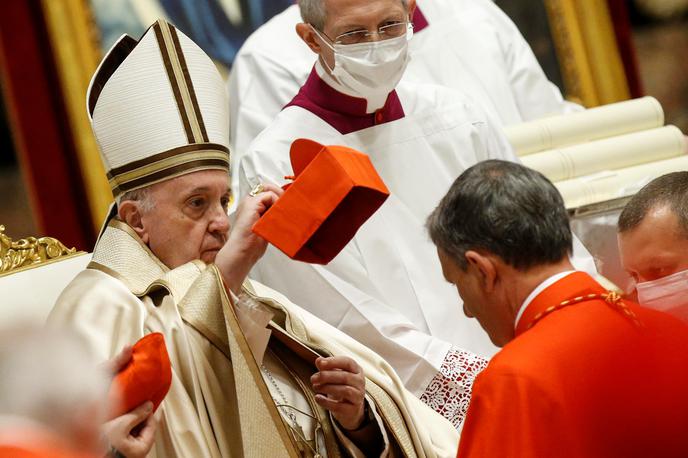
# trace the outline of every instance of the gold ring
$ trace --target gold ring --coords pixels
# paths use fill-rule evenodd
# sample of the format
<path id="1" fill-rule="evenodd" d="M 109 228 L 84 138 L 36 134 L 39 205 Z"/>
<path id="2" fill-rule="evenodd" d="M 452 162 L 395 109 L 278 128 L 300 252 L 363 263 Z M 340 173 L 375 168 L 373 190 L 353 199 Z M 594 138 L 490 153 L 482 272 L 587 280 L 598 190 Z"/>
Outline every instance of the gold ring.
<path id="1" fill-rule="evenodd" d="M 263 192 L 264 192 L 265 189 L 262 183 L 260 183 L 255 186 L 252 189 L 249 194 L 252 197 L 254 197 Z"/>

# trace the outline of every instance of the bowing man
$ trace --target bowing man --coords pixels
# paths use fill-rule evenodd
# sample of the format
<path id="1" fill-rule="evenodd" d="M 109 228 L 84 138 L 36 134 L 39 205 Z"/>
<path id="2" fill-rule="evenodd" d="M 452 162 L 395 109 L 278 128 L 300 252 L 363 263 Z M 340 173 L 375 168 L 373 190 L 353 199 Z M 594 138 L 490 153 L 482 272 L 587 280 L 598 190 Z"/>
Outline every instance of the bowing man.
<path id="1" fill-rule="evenodd" d="M 622 299 L 615 293 L 606 291 L 586 273 L 575 270 L 568 258 L 572 245 L 567 212 L 556 188 L 541 174 L 517 164 L 501 161 L 486 161 L 467 170 L 458 178 L 426 223 L 435 244 L 447 283 L 454 285 L 462 299 L 465 316 L 476 318 L 495 345 L 502 347 L 476 380 L 458 451 L 458 457 L 684 457 L 688 448 L 688 397 L 685 391 L 688 381 L 688 327 L 678 319 Z"/>

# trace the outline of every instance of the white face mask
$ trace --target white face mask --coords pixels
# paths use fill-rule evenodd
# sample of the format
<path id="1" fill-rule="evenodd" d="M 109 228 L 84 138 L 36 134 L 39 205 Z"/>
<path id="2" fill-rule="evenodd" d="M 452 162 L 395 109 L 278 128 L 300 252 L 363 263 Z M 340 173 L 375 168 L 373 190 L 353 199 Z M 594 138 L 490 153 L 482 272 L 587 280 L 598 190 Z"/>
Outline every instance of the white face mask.
<path id="1" fill-rule="evenodd" d="M 639 303 L 643 306 L 671 314 L 688 322 L 688 269 L 668 276 L 655 280 L 637 284 L 637 290 Z"/>
<path id="2" fill-rule="evenodd" d="M 408 42 L 414 32 L 410 24 L 407 33 L 402 36 L 381 41 L 368 42 L 348 45 L 338 44 L 331 45 L 315 28 L 313 29 L 325 44 L 333 50 L 335 61 L 334 69 L 330 69 L 332 74 L 340 84 L 357 96 L 364 98 L 375 104 L 381 101 L 380 106 L 384 104 L 388 95 L 398 84 L 404 72 L 409 61 Z"/>

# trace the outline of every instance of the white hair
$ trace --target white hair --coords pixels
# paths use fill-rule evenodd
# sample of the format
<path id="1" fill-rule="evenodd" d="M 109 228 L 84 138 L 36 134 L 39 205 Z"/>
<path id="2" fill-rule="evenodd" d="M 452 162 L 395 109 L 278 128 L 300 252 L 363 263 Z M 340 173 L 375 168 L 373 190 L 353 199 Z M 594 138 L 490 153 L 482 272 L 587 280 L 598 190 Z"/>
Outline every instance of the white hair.
<path id="1" fill-rule="evenodd" d="M 327 15 L 324 0 L 298 0 L 298 4 L 300 9 L 302 20 L 306 23 L 313 25 L 318 30 L 323 31 L 327 17 Z M 408 0 L 400 0 L 404 8 L 408 9 Z"/>
<path id="2" fill-rule="evenodd" d="M 20 418 L 40 424 L 68 440 L 75 436 L 77 428 L 86 421 L 98 426 L 104 421 L 107 407 L 106 396 L 109 383 L 107 376 L 97 365 L 92 354 L 84 341 L 75 335 L 62 330 L 36 327 L 0 329 L 0 415 Z"/>
<path id="3" fill-rule="evenodd" d="M 133 201 L 139 203 L 141 212 L 145 213 L 151 211 L 155 207 L 156 203 L 152 195 L 150 186 L 145 187 L 126 192 L 117 199 L 117 205 L 121 204 L 121 202 L 126 201 Z"/>

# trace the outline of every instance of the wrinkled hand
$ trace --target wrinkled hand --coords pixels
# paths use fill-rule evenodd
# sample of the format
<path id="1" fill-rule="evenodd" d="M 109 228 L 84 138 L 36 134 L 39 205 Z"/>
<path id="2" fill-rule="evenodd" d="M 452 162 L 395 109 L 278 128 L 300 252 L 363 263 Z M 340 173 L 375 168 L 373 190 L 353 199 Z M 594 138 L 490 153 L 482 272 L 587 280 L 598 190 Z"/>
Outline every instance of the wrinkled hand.
<path id="1" fill-rule="evenodd" d="M 254 196 L 246 196 L 239 205 L 227 242 L 216 256 L 215 264 L 219 269 L 228 288 L 234 292 L 239 293 L 244 280 L 253 266 L 265 252 L 267 245 L 266 241 L 252 232 L 252 228 L 255 223 L 276 201 L 285 192 L 274 184 L 263 184 L 264 191 Z"/>
<path id="2" fill-rule="evenodd" d="M 365 379 L 362 369 L 352 358 L 340 356 L 326 358 L 318 358 L 315 363 L 319 371 L 311 377 L 311 382 L 316 393 L 316 402 L 324 408 L 331 412 L 333 416 L 344 429 L 354 430 L 360 427 L 364 420 L 365 386 Z"/>
<path id="3" fill-rule="evenodd" d="M 153 412 L 153 403 L 148 401 L 133 410 L 104 424 L 102 430 L 110 445 L 127 458 L 144 458 L 150 451 L 154 443 L 155 433 L 157 426 L 157 420 Z"/>

